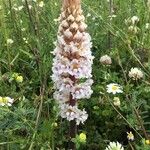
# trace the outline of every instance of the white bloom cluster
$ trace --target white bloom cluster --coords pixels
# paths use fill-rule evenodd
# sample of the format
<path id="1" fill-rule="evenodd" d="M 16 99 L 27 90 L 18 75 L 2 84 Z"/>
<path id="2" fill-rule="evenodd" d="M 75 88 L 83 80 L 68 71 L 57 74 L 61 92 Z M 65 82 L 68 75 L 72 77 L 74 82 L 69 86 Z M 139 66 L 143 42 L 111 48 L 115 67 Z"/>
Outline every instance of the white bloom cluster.
<path id="1" fill-rule="evenodd" d="M 90 35 L 86 32 L 87 25 L 85 23 L 85 18 L 82 14 L 81 6 L 80 5 L 78 1 L 74 1 L 70 3 L 69 1 L 65 0 L 63 5 L 62 12 L 59 18 L 60 22 L 60 24 L 58 32 L 57 40 L 55 44 L 56 47 L 53 52 L 54 55 L 52 71 L 53 71 L 52 79 L 54 82 L 54 86 L 56 90 L 54 94 L 54 98 L 58 101 L 60 105 L 62 105 L 61 109 L 61 113 L 60 113 L 63 118 L 67 118 L 68 121 L 73 120 L 75 119 L 77 123 L 85 121 L 87 117 L 81 117 L 85 114 L 88 115 L 83 111 L 82 111 L 76 108 L 78 107 L 71 104 L 70 104 L 70 98 L 75 100 L 80 99 L 86 98 L 90 98 L 92 91 L 91 86 L 93 82 L 92 78 L 91 80 L 92 74 L 91 76 L 93 60 L 94 58 L 90 50 L 92 46 L 91 39 Z M 75 109 L 76 114 L 70 113 L 71 116 L 67 116 L 66 112 L 68 107 L 73 108 L 71 109 Z M 71 105 L 68 106 L 67 103 Z"/>
<path id="2" fill-rule="evenodd" d="M 8 44 L 13 44 L 15 42 L 11 39 L 7 39 L 7 44 L 10 45 Z"/>
<path id="3" fill-rule="evenodd" d="M 107 55 L 105 55 L 100 58 L 100 62 L 105 65 L 111 65 L 112 63 L 111 57 Z"/>
<path id="4" fill-rule="evenodd" d="M 136 68 L 131 68 L 131 70 L 130 70 L 128 75 L 130 75 L 128 76 L 134 80 L 137 80 L 143 78 L 143 76 L 144 76 L 142 71 L 135 67 Z"/>
<path id="5" fill-rule="evenodd" d="M 124 150 L 123 146 L 118 142 L 110 142 L 106 149 L 104 150 Z"/>
<path id="6" fill-rule="evenodd" d="M 68 104 L 62 104 L 60 107 L 60 111 L 61 109 L 60 114 L 60 115 L 62 118 L 66 118 L 68 121 L 75 120 L 76 120 L 76 124 L 79 125 L 81 123 L 83 124 L 86 119 L 88 118 L 88 114 L 87 113 L 84 109 L 82 110 L 78 109 L 78 107 L 76 106 L 72 106 Z"/>
<path id="7" fill-rule="evenodd" d="M 1 97 L 0 95 L 0 106 L 11 106 L 14 101 L 15 100 L 9 97 Z"/>
<path id="8" fill-rule="evenodd" d="M 133 16 L 132 18 L 131 16 L 131 21 L 132 25 L 134 25 L 139 22 L 139 20 L 138 16 Z"/>

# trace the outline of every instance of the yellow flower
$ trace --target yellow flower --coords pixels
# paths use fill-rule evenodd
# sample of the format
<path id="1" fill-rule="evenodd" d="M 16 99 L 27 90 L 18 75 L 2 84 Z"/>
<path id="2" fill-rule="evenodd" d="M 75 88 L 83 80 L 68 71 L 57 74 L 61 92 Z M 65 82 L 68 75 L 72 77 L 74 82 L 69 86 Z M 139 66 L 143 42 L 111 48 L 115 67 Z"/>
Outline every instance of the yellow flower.
<path id="1" fill-rule="evenodd" d="M 86 134 L 84 133 L 80 133 L 79 138 L 80 142 L 86 142 Z"/>
<path id="2" fill-rule="evenodd" d="M 57 122 L 53 123 L 52 124 L 53 127 L 57 127 L 59 125 L 56 123 Z"/>
<path id="3" fill-rule="evenodd" d="M 22 76 L 18 76 L 17 75 L 16 80 L 18 83 L 22 83 L 23 81 L 23 77 Z"/>
<path id="4" fill-rule="evenodd" d="M 145 144 L 150 145 L 150 140 L 145 140 Z"/>

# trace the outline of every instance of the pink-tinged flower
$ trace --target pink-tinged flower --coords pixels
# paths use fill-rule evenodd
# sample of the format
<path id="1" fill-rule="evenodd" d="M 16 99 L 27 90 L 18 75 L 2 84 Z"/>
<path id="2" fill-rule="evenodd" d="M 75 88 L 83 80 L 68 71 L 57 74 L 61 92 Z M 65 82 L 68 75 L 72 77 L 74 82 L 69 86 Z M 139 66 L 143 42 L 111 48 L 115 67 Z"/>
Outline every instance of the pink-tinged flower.
<path id="1" fill-rule="evenodd" d="M 60 116 L 70 121 L 72 120 L 76 120 L 77 124 L 82 123 L 86 120 L 88 115 L 85 110 L 81 111 L 81 110 L 77 108 L 77 99 L 89 98 L 93 92 L 91 88 L 93 81 L 91 78 L 92 76 L 92 66 L 94 57 L 92 55 L 91 50 L 92 44 L 90 35 L 86 32 L 87 26 L 85 22 L 85 18 L 82 13 L 80 2 L 80 0 L 74 0 L 72 1 L 64 0 L 61 14 L 59 18 L 60 24 L 58 30 L 57 40 L 55 43 L 56 47 L 52 53 L 54 55 L 52 71 L 53 72 L 52 79 L 54 83 L 54 87 L 56 91 L 54 92 L 54 96 L 55 100 L 59 103 L 60 107 Z M 73 104 L 70 102 L 71 98 L 75 103 Z M 80 82 L 81 79 L 85 82 Z"/>

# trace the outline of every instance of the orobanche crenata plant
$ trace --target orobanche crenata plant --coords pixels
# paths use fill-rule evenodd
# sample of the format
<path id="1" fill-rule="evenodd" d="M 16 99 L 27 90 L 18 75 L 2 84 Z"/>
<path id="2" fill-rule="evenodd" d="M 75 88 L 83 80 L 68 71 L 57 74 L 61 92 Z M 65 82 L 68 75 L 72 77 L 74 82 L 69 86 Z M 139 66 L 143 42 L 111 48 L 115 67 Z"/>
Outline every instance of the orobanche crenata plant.
<path id="1" fill-rule="evenodd" d="M 52 79 L 54 82 L 54 86 L 56 90 L 54 94 L 55 101 L 58 101 L 60 108 L 60 116 L 67 119 L 69 121 L 75 120 L 77 125 L 84 122 L 88 117 L 88 113 L 84 110 L 79 110 L 78 105 L 79 99 L 90 98 L 92 91 L 91 86 L 93 82 L 91 73 L 92 69 L 93 57 L 90 50 L 92 46 L 91 39 L 90 35 L 86 32 L 87 26 L 85 23 L 85 17 L 83 16 L 81 7 L 80 0 L 63 0 L 62 11 L 60 15 L 60 24 L 59 26 L 56 47 L 53 52 L 54 55 L 52 71 L 53 71 Z"/>

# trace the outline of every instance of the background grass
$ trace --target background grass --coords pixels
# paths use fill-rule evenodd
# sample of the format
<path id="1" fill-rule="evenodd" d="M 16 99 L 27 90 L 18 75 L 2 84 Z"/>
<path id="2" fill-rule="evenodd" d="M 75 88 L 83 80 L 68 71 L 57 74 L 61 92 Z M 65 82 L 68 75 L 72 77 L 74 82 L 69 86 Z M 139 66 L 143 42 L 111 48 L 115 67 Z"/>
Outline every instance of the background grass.
<path id="1" fill-rule="evenodd" d="M 106 145 L 109 141 L 118 141 L 124 144 L 127 149 L 131 149 L 126 137 L 126 132 L 132 130 L 135 135 L 135 142 L 132 143 L 136 150 L 141 148 L 141 137 L 144 138 L 143 130 L 135 113 L 134 108 L 138 108 L 138 112 L 142 119 L 142 123 L 149 134 L 150 118 L 149 114 L 150 110 L 149 102 L 150 94 L 150 30 L 145 28 L 146 23 L 150 23 L 150 13 L 149 9 L 146 5 L 147 1 L 141 0 L 114 0 L 112 7 L 114 16 L 110 22 L 110 5 L 108 1 L 104 0 L 82 0 L 82 6 L 88 27 L 88 31 L 92 38 L 93 46 L 92 51 L 95 58 L 93 68 L 93 75 L 94 83 L 93 88 L 94 92 L 90 100 L 82 100 L 80 108 L 85 107 L 89 114 L 89 117 L 85 125 L 79 127 L 79 132 L 85 132 L 87 135 L 87 142 L 79 149 L 100 150 L 105 149 Z M 0 96 L 9 96 L 16 99 L 12 107 L 0 107 L 0 150 L 34 149 L 38 150 L 59 149 L 61 150 L 67 146 L 67 122 L 58 117 L 58 110 L 52 95 L 54 91 L 52 82 L 50 77 L 52 73 L 51 69 L 53 57 L 51 53 L 55 47 L 53 42 L 56 41 L 58 24 L 55 20 L 59 16 L 61 4 L 59 0 L 44 0 L 44 7 L 40 8 L 37 4 L 41 1 L 34 2 L 30 0 L 22 2 L 21 0 L 0 0 Z M 121 103 L 121 107 L 117 108 L 111 105 L 113 97 L 106 94 L 106 85 L 112 82 L 118 83 L 124 87 L 124 93 L 120 97 Z M 145 75 L 143 80 L 137 83 L 131 81 L 128 77 L 128 72 L 132 66 L 141 68 Z M 140 31 L 136 35 L 128 32 L 128 25 L 125 24 L 125 20 L 135 15 L 139 17 L 140 21 L 137 25 Z M 103 66 L 99 63 L 99 58 L 106 53 L 112 57 L 113 64 L 109 67 Z M 11 80 L 13 73 L 18 73 L 24 77 L 22 84 Z M 23 10 L 17 11 L 13 8 L 18 6 L 23 6 Z M 11 39 L 15 42 L 11 44 L 7 44 L 7 39 Z M 30 10 L 28 5 L 33 6 Z"/>

